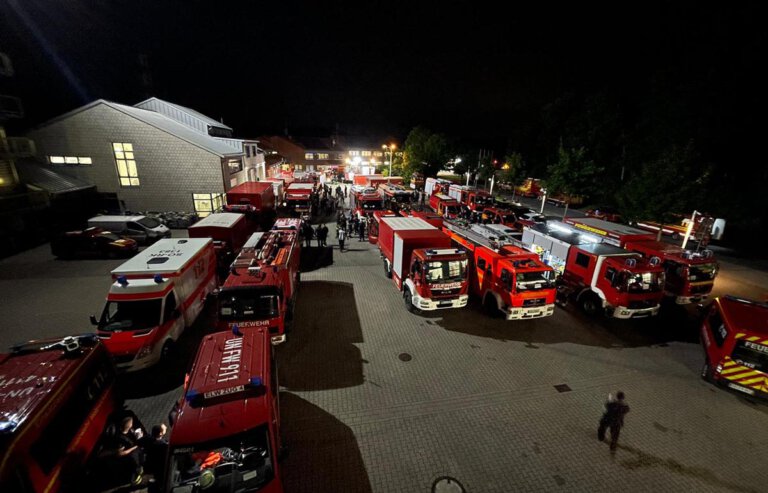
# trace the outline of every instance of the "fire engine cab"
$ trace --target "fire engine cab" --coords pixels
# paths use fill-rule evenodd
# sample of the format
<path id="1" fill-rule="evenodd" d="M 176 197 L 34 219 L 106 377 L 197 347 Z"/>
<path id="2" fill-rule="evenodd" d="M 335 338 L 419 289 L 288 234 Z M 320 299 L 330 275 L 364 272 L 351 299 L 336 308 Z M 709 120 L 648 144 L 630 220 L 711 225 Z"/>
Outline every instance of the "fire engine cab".
<path id="1" fill-rule="evenodd" d="M 243 331 L 235 330 L 207 335 L 202 341 L 192 368 L 184 387 L 184 394 L 172 413 L 174 417 L 169 442 L 169 458 L 167 474 L 167 491 L 174 493 L 201 491 L 246 491 L 283 492 L 278 457 L 281 445 L 277 371 L 268 331 L 264 328 Z"/>
<path id="2" fill-rule="evenodd" d="M 439 193 L 430 196 L 429 200 L 429 204 L 433 211 L 434 211 L 439 215 L 449 219 L 454 219 L 458 217 L 461 211 L 461 206 L 456 200 L 449 196 Z"/>
<path id="3" fill-rule="evenodd" d="M 730 296 L 725 296 L 714 300 L 708 308 L 700 330 L 701 341 L 705 352 L 705 362 L 702 369 L 702 375 L 704 379 L 748 395 L 764 398 L 768 397 L 768 304 Z"/>
<path id="4" fill-rule="evenodd" d="M 555 275 L 553 269 L 541 262 L 536 254 L 512 244 L 509 235 L 512 231 L 508 228 L 498 225 L 475 225 L 464 227 L 458 224 L 446 222 L 443 229 L 456 244 L 467 249 L 470 253 L 470 284 L 472 293 L 481 299 L 486 312 L 492 316 L 502 312 L 507 320 L 530 319 L 554 315 L 555 292 Z"/>
<path id="5" fill-rule="evenodd" d="M 384 209 L 384 206 L 382 197 L 376 189 L 367 187 L 360 189 L 353 189 L 352 193 L 353 201 L 353 206 L 358 217 L 362 219 L 362 218 L 371 214 L 375 211 Z"/>
<path id="6" fill-rule="evenodd" d="M 627 251 L 616 246 L 600 243 L 600 238 L 557 221 L 552 221 L 545 224 L 524 228 L 522 242 L 530 250 L 540 255 L 543 261 L 562 274 L 559 288 L 563 294 L 576 300 L 585 312 L 591 315 L 602 312 L 611 317 L 624 319 L 653 316 L 658 313 L 663 294 L 664 274 L 658 258 L 646 259 L 636 253 Z"/>
<path id="7" fill-rule="evenodd" d="M 654 234 L 628 226 L 593 218 L 568 218 L 564 221 L 579 229 L 601 237 L 605 243 L 611 244 L 640 254 L 647 258 L 657 257 L 661 259 L 665 274 L 665 294 L 673 298 L 677 304 L 695 303 L 706 299 L 712 290 L 719 266 L 715 261 L 711 250 L 690 251 L 677 245 L 656 241 Z"/>
<path id="8" fill-rule="evenodd" d="M 295 295 L 300 277 L 299 271 L 301 246 L 297 236 L 301 226 L 301 220 L 282 218 L 277 220 L 271 231 L 253 234 L 246 243 L 238 256 L 232 264 L 229 275 L 218 292 L 218 325 L 221 330 L 232 329 L 235 325 L 245 330 L 258 327 L 267 327 L 272 337 L 273 345 L 286 341 L 286 327 L 292 321 Z"/>

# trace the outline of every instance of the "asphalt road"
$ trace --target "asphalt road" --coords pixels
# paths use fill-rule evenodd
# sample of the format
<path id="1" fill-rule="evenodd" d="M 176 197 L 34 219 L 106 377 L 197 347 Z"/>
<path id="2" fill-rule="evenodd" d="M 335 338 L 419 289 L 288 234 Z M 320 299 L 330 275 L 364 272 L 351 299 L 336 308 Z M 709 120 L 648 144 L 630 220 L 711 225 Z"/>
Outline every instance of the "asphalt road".
<path id="1" fill-rule="evenodd" d="M 667 305 L 659 318 L 636 321 L 589 319 L 570 305 L 546 319 L 518 322 L 488 319 L 475 301 L 468 308 L 416 316 L 406 312 L 392 282 L 384 278 L 379 254 L 367 242 L 349 241 L 349 251 L 311 249 L 307 254 L 297 306 L 295 330 L 278 350 L 283 431 L 291 451 L 284 465 L 287 491 L 429 491 L 434 480 L 445 475 L 459 479 L 469 491 L 614 491 L 618 483 L 629 491 L 760 491 L 764 489 L 763 458 L 768 452 L 768 410 L 706 384 L 697 377 L 703 359 L 696 335 L 696 310 Z M 0 346 L 31 339 L 91 331 L 87 315 L 100 313 L 110 281 L 109 273 L 121 260 L 54 260 L 46 245 L 0 261 L 0 301 L 3 317 Z M 212 313 L 209 309 L 184 336 L 177 358 L 155 369 L 120 379 L 130 405 L 147 425 L 163 421 L 173 401 L 179 397 L 183 375 L 201 337 L 212 329 Z M 594 438 L 594 428 L 606 393 L 626 390 L 632 409 L 618 455 L 614 459 Z M 715 295 L 729 293 L 760 298 L 768 291 L 767 274 L 721 259 L 722 269 L 715 286 Z M 555 385 L 565 385 L 569 390 L 557 391 Z"/>

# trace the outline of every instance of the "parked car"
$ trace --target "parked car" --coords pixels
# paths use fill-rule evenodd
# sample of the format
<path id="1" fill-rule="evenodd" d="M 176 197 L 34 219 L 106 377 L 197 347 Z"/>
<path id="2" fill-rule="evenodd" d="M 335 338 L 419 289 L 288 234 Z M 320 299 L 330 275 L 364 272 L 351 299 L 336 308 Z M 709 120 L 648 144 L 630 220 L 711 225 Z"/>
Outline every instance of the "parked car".
<path id="1" fill-rule="evenodd" d="M 523 226 L 534 226 L 535 224 L 546 223 L 548 218 L 544 215 L 534 211 L 529 211 L 529 212 L 518 215 L 518 223 Z"/>
<path id="2" fill-rule="evenodd" d="M 171 237 L 171 230 L 159 220 L 142 215 L 119 215 L 113 216 L 101 215 L 88 219 L 88 226 L 100 228 L 122 235 L 126 236 L 142 243 L 148 244 L 162 238 L 167 238 Z"/>
<path id="3" fill-rule="evenodd" d="M 585 214 L 587 217 L 591 217 L 607 221 L 614 222 L 621 222 L 621 216 L 618 211 L 614 208 L 609 206 L 600 206 L 586 211 Z"/>
<path id="4" fill-rule="evenodd" d="M 63 258 L 86 257 L 107 257 L 111 258 L 132 256 L 138 251 L 138 245 L 135 240 L 120 236 L 100 228 L 92 227 L 83 230 L 66 232 L 51 241 L 51 251 L 54 256 Z"/>

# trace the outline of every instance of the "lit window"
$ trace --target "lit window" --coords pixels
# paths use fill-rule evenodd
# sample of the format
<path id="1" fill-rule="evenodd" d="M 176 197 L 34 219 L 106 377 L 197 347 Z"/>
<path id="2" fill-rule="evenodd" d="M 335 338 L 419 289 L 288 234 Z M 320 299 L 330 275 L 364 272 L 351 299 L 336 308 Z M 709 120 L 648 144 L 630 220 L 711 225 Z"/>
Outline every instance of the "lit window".
<path id="1" fill-rule="evenodd" d="M 228 166 L 230 175 L 233 174 L 237 173 L 243 170 L 243 164 L 242 159 L 229 159 L 228 162 Z"/>
<path id="2" fill-rule="evenodd" d="M 136 187 L 140 186 L 140 182 L 136 162 L 134 159 L 133 146 L 129 143 L 113 143 L 113 151 L 115 156 L 119 182 L 122 187 Z"/>
<path id="3" fill-rule="evenodd" d="M 195 211 L 199 217 L 205 217 L 214 212 L 217 212 L 221 210 L 224 204 L 224 193 L 204 194 L 195 193 L 193 196 L 194 207 Z"/>
<path id="4" fill-rule="evenodd" d="M 306 160 L 310 160 L 314 159 L 314 154 L 312 153 L 305 153 L 305 158 Z"/>
<path id="5" fill-rule="evenodd" d="M 374 154 L 374 156 L 378 157 L 382 157 L 383 156 L 383 152 L 381 151 L 375 151 Z"/>
<path id="6" fill-rule="evenodd" d="M 358 156 L 360 155 L 360 151 L 349 151 L 349 155 L 352 156 Z"/>
<path id="7" fill-rule="evenodd" d="M 372 153 L 370 152 L 372 151 L 362 151 L 361 155 L 364 157 L 370 157 Z"/>
<path id="8" fill-rule="evenodd" d="M 317 157 L 319 159 L 329 159 L 329 154 L 325 153 L 319 153 Z"/>
<path id="9" fill-rule="evenodd" d="M 66 156 L 48 156 L 49 162 L 52 164 L 85 165 L 92 165 L 92 158 L 88 157 Z"/>

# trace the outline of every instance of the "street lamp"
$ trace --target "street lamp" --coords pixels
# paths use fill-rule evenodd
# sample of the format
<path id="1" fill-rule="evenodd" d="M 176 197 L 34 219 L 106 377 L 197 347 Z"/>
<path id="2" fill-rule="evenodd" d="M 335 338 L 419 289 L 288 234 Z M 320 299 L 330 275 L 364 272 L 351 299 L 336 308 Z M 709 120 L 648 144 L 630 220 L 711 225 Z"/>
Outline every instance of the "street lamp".
<path id="1" fill-rule="evenodd" d="M 396 146 L 393 142 L 393 144 L 387 145 L 382 145 L 382 149 L 386 152 L 387 151 L 389 151 L 390 157 L 389 162 L 389 166 L 388 183 L 390 183 L 392 173 L 392 169 L 393 153 L 396 148 Z"/>

